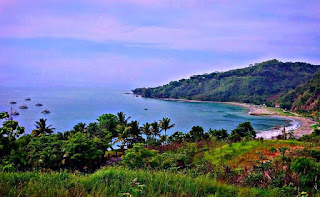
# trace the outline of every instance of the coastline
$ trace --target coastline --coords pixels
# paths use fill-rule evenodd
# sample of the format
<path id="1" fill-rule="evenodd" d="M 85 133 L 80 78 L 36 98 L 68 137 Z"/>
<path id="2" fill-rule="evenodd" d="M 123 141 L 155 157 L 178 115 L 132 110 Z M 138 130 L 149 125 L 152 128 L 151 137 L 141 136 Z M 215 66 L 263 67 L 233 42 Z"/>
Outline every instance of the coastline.
<path id="1" fill-rule="evenodd" d="M 161 100 L 175 101 L 186 102 L 209 103 L 219 103 L 233 105 L 243 107 L 247 109 L 248 109 L 248 115 L 261 116 L 273 117 L 280 118 L 284 118 L 290 121 L 291 121 L 291 125 L 288 127 L 286 127 L 286 132 L 292 132 L 294 137 L 299 138 L 305 135 L 311 134 L 313 131 L 310 126 L 314 124 L 316 124 L 312 119 L 300 116 L 284 115 L 279 114 L 277 111 L 271 111 L 267 108 L 256 105 L 244 103 L 232 102 L 225 102 L 205 101 L 182 99 L 165 98 Z M 269 130 L 257 131 L 257 137 L 261 137 L 265 139 L 271 139 L 276 137 L 281 134 L 282 134 L 283 128 L 284 127 L 279 127 L 281 128 L 277 128 Z"/>

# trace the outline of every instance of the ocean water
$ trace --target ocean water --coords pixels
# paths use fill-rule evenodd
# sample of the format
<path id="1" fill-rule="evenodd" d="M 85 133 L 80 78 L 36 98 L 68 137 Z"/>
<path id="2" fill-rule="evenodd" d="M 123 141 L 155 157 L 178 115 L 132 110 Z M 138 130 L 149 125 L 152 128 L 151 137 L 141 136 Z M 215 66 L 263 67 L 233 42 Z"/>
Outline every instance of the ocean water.
<path id="1" fill-rule="evenodd" d="M 138 120 L 141 125 L 146 122 L 158 121 L 164 117 L 170 118 L 175 127 L 171 129 L 166 133 L 170 134 L 176 131 L 187 132 L 194 126 L 200 125 L 207 131 L 209 128 L 216 129 L 226 128 L 229 132 L 239 124 L 246 121 L 250 121 L 256 130 L 266 130 L 274 128 L 277 125 L 283 124 L 283 120 L 278 118 L 250 116 L 247 109 L 241 107 L 218 103 L 196 103 L 173 101 L 169 101 L 137 97 L 131 94 L 123 94 L 130 92 L 130 88 L 102 87 L 89 86 L 83 87 L 49 87 L 0 87 L 0 111 L 10 111 L 11 107 L 21 114 L 13 118 L 26 128 L 26 133 L 30 133 L 35 128 L 34 123 L 41 118 L 45 118 L 49 124 L 56 128 L 55 132 L 61 132 L 72 129 L 74 125 L 80 122 L 88 123 L 93 122 L 101 115 L 105 113 L 111 113 L 115 114 L 120 111 L 124 111 L 127 115 L 132 117 L 131 120 Z M 51 114 L 42 114 L 41 111 L 45 109 L 51 110 Z M 21 104 L 27 105 L 29 109 L 18 109 Z M 14 105 L 9 104 L 10 100 L 14 100 L 18 103 Z M 38 102 L 43 103 L 42 107 L 34 106 Z M 30 97 L 32 101 L 24 101 L 25 97 Z"/>

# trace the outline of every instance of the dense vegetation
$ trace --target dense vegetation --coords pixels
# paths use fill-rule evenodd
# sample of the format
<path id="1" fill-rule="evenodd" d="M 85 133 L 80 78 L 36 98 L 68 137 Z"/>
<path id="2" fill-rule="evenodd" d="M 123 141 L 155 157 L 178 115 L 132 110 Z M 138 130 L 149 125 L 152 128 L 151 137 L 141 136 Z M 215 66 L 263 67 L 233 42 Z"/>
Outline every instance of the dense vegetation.
<path id="1" fill-rule="evenodd" d="M 271 106 L 278 100 L 280 95 L 284 94 L 311 79 L 318 70 L 320 70 L 320 66 L 313 65 L 305 63 L 297 62 L 293 63 L 289 62 L 284 63 L 277 60 L 270 60 L 246 68 L 227 71 L 228 72 L 216 72 L 209 74 L 199 75 L 193 76 L 189 79 L 182 79 L 178 81 L 173 81 L 166 85 L 154 88 L 138 88 L 133 90 L 134 94 L 142 95 L 143 97 L 160 98 L 167 98 L 188 99 L 208 101 L 231 101 L 260 104 L 265 103 Z"/>
<path id="2" fill-rule="evenodd" d="M 297 196 L 318 195 L 320 168 L 320 134 L 319 125 L 313 125 L 315 131 L 310 135 L 297 140 L 290 136 L 279 136 L 279 140 L 271 140 L 255 139 L 256 132 L 249 122 L 243 123 L 229 133 L 225 129 L 204 131 L 202 127 L 196 125 L 187 133 L 175 132 L 170 136 L 166 136 L 166 130 L 175 128 L 168 118 L 141 125 L 136 121 L 132 121 L 121 111 L 117 115 L 109 114 L 101 115 L 96 122 L 88 124 L 80 123 L 74 126 L 73 130 L 62 133 L 53 133 L 54 129 L 46 124 L 46 120 L 37 121 L 35 130 L 30 134 L 24 135 L 24 128 L 10 118 L 7 112 L 2 112 L 0 116 L 4 120 L 0 132 L 0 196 L 211 196 Z"/>
<path id="3" fill-rule="evenodd" d="M 318 72 L 317 72 L 315 76 L 305 84 L 297 87 L 295 90 L 290 91 L 286 94 L 280 97 L 280 105 L 284 108 L 290 109 L 293 111 L 305 113 L 306 112 L 320 112 L 320 71 Z"/>

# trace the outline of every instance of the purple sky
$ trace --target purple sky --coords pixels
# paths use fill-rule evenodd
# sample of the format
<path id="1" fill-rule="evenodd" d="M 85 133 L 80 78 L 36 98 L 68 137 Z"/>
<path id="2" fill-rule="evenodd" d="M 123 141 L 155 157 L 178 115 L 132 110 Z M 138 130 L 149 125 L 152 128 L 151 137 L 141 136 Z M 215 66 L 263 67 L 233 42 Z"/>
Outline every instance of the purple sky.
<path id="1" fill-rule="evenodd" d="M 301 61 L 320 64 L 320 0 L 314 0 L 210 0 L 28 0 L 0 0 L 0 80 L 1 84 L 14 83 L 34 84 L 45 83 L 57 83 L 92 82 L 104 84 L 130 84 L 130 86 L 154 86 L 195 74 L 227 70 L 274 58 L 284 61 Z"/>

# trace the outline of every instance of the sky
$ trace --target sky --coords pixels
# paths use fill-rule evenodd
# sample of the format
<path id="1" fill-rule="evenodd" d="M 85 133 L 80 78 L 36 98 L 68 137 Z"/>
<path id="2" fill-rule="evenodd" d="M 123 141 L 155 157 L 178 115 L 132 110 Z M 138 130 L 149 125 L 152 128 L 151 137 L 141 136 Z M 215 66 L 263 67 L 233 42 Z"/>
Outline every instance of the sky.
<path id="1" fill-rule="evenodd" d="M 114 85 L 120 84 L 141 87 L 157 86 L 175 80 L 193 75 L 240 68 L 255 63 L 271 59 L 278 59 L 282 61 L 299 61 L 320 64 L 320 1 L 316 0 L 205 0 L 44 0 L 0 0 L 0 83 L 4 86 L 12 84 L 75 84 L 92 83 Z"/>

